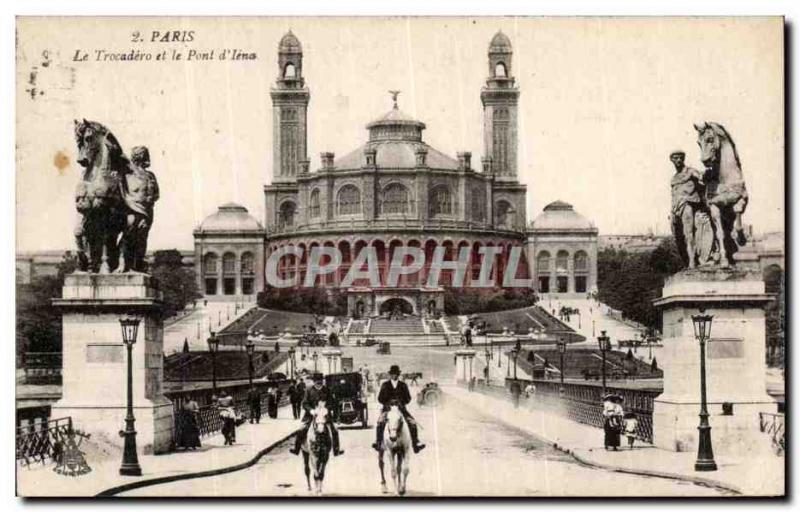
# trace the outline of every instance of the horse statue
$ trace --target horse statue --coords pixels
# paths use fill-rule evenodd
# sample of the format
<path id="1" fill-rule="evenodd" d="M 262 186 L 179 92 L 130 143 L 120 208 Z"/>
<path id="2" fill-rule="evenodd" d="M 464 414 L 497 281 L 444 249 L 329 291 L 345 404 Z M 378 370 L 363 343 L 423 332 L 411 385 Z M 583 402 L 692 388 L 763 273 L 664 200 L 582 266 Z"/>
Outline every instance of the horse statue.
<path id="1" fill-rule="evenodd" d="M 384 468 L 384 453 L 388 451 L 392 477 L 397 495 L 401 496 L 405 495 L 408 475 L 410 468 L 410 462 L 412 451 L 412 442 L 408 426 L 398 406 L 393 404 L 387 414 L 387 419 L 384 429 L 383 444 L 378 453 L 382 492 L 387 493 L 387 489 Z"/>
<path id="2" fill-rule="evenodd" d="M 332 447 L 332 440 L 327 427 L 327 417 L 329 412 L 324 402 L 320 402 L 315 409 L 311 411 L 312 417 L 305 440 L 301 448 L 303 454 L 304 468 L 308 490 L 312 491 L 310 474 L 313 467 L 314 489 L 315 495 L 321 495 L 326 466 L 329 459 Z"/>
<path id="3" fill-rule="evenodd" d="M 114 271 L 119 266 L 119 238 L 125 227 L 126 217 L 126 207 L 121 190 L 122 177 L 129 172 L 130 164 L 115 136 L 102 124 L 85 120 L 74 122 L 78 154 L 77 163 L 84 168 L 81 179 L 76 188 L 75 201 L 77 210 L 81 215 L 75 234 L 79 270 L 97 273 Z"/>
<path id="4" fill-rule="evenodd" d="M 719 266 L 728 267 L 734 264 L 733 256 L 740 245 L 744 245 L 746 241 L 741 219 L 749 200 L 738 154 L 733 139 L 722 125 L 712 122 L 706 122 L 701 125 L 694 125 L 698 135 L 697 141 L 701 151 L 701 160 L 705 167 L 706 199 L 714 227 L 717 249 L 719 253 Z M 732 238 L 735 230 L 737 239 Z"/>

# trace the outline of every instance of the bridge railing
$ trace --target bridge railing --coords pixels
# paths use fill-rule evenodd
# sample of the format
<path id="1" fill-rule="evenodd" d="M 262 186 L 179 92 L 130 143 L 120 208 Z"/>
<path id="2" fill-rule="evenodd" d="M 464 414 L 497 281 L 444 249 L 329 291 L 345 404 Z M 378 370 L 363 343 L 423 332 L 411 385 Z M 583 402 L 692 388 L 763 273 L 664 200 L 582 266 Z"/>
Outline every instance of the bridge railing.
<path id="1" fill-rule="evenodd" d="M 222 419 L 219 414 L 219 410 L 212 400 L 213 391 L 210 387 L 200 389 L 168 392 L 164 394 L 172 401 L 174 422 L 173 435 L 174 440 L 178 439 L 182 425 L 183 407 L 191 398 L 199 404 L 198 418 L 198 426 L 201 437 L 213 435 L 221 431 L 223 424 Z M 287 390 L 291 381 L 287 380 L 253 382 L 253 387 L 261 393 L 261 406 L 262 416 L 266 416 L 267 410 L 268 396 L 267 392 L 269 388 L 277 386 L 281 394 L 278 406 L 285 405 L 289 400 Z M 217 393 L 219 394 L 223 389 L 233 397 L 234 407 L 238 415 L 249 416 L 249 410 L 248 393 L 250 389 L 249 383 L 224 386 L 218 386 Z"/>
<path id="2" fill-rule="evenodd" d="M 521 403 L 528 403 L 536 407 L 542 407 L 565 416 L 571 420 L 599 428 L 603 428 L 602 401 L 602 387 L 592 385 L 575 383 L 566 383 L 562 387 L 558 381 L 544 380 L 516 379 L 522 392 Z M 617 394 L 623 398 L 622 406 L 625 412 L 636 414 L 637 421 L 636 438 L 652 444 L 653 430 L 652 424 L 653 406 L 653 399 L 661 393 L 657 391 L 613 387 L 606 387 L 606 391 Z M 506 378 L 506 388 L 510 394 L 515 378 Z M 533 385 L 536 391 L 526 398 L 525 390 L 528 385 Z"/>
<path id="3" fill-rule="evenodd" d="M 773 447 L 779 455 L 785 454 L 785 414 L 781 413 L 775 413 L 761 412 L 759 415 L 761 432 L 767 433 L 770 437 Z"/>
<path id="4" fill-rule="evenodd" d="M 46 464 L 48 460 L 57 461 L 63 452 L 67 437 L 72 432 L 73 428 L 71 416 L 43 422 L 37 422 L 16 428 L 15 450 L 17 463 L 27 467 L 34 463 Z"/>

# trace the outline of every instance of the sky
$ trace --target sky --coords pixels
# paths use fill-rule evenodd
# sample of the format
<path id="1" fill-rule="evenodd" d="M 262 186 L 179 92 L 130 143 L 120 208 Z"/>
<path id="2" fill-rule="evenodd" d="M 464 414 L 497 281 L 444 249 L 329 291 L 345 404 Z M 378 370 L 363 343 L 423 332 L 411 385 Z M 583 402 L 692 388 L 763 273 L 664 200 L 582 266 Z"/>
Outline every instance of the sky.
<path id="1" fill-rule="evenodd" d="M 296 18 L 19 18 L 17 25 L 16 157 L 17 251 L 71 248 L 76 216 L 73 197 L 79 174 L 72 124 L 74 118 L 98 121 L 110 128 L 127 152 L 135 145 L 148 145 L 161 192 L 150 237 L 149 249 L 192 248 L 192 230 L 220 205 L 233 200 L 264 222 L 263 186 L 272 180 L 272 111 L 269 91 L 277 76 L 277 44 L 290 28 L 304 45 L 303 73 L 311 93 L 308 120 L 308 144 L 312 170 L 319 167 L 319 152 L 332 151 L 341 157 L 366 141 L 365 124 L 391 109 L 390 89 L 400 89 L 399 108 L 427 124 L 424 141 L 453 157 L 457 151 L 471 151 L 476 168 L 482 155 L 482 109 L 479 95 L 488 73 L 487 47 L 498 29 L 510 37 L 514 51 L 512 73 L 519 88 L 519 180 L 528 185 L 528 220 L 534 219 L 545 205 L 560 198 L 597 224 L 600 234 L 667 233 L 672 167 L 667 156 L 676 147 L 686 150 L 688 164 L 700 168 L 694 123 L 717 121 L 725 126 L 736 142 L 751 200 L 744 220 L 758 232 L 784 230 L 783 24 L 780 18 Z M 228 48 L 256 54 L 256 60 L 97 62 L 95 51 L 161 53 L 220 50 Z M 192 42 L 149 42 L 153 32 L 193 31 Z M 145 42 L 132 42 L 136 30 Z M 74 61 L 85 50 L 88 61 Z"/>

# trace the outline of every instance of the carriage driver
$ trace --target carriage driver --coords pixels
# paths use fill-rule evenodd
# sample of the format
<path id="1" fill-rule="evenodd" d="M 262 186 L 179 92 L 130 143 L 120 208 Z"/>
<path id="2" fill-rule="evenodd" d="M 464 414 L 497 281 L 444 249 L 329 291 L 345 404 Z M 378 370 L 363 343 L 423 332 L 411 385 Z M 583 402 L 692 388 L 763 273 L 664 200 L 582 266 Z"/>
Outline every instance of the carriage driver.
<path id="1" fill-rule="evenodd" d="M 381 387 L 378 396 L 378 400 L 382 407 L 382 412 L 378 420 L 376 428 L 377 437 L 376 442 L 372 445 L 374 449 L 380 451 L 382 447 L 384 430 L 387 419 L 387 414 L 390 409 L 392 402 L 396 402 L 409 427 L 409 432 L 412 440 L 414 452 L 417 453 L 425 448 L 425 444 L 420 443 L 418 437 L 418 429 L 416 421 L 408 411 L 406 405 L 411 402 L 411 396 L 407 385 L 398 379 L 401 373 L 398 365 L 391 365 L 389 372 L 390 380 L 384 382 Z"/>
<path id="2" fill-rule="evenodd" d="M 296 455 L 300 452 L 303 443 L 309 426 L 313 418 L 311 412 L 317 406 L 319 402 L 324 402 L 327 406 L 332 404 L 332 395 L 330 391 L 323 383 L 323 375 L 317 372 L 313 377 L 313 386 L 306 389 L 301 405 L 305 413 L 302 420 L 303 426 L 300 432 L 295 438 L 295 446 L 289 451 Z M 331 434 L 333 453 L 335 457 L 344 453 L 340 448 L 338 432 L 333 423 L 330 413 L 327 417 L 327 424 Z"/>

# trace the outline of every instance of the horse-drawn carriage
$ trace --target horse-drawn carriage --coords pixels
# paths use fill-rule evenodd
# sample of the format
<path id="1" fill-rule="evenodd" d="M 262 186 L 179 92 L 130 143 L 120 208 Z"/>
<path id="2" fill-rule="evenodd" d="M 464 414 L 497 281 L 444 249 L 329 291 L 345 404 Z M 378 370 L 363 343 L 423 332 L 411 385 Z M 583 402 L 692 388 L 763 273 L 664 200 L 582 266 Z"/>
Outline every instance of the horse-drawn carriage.
<path id="1" fill-rule="evenodd" d="M 364 386 L 362 373 L 357 372 L 330 374 L 325 376 L 325 383 L 331 392 L 333 397 L 334 403 L 329 406 L 335 422 L 341 424 L 350 425 L 360 422 L 362 428 L 368 428 L 368 407 L 363 392 Z"/>
<path id="2" fill-rule="evenodd" d="M 378 343 L 378 347 L 377 352 L 379 354 L 391 354 L 390 342 L 383 342 L 383 341 Z"/>

